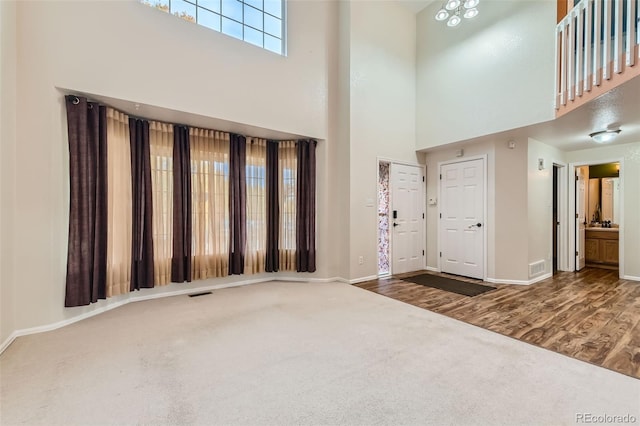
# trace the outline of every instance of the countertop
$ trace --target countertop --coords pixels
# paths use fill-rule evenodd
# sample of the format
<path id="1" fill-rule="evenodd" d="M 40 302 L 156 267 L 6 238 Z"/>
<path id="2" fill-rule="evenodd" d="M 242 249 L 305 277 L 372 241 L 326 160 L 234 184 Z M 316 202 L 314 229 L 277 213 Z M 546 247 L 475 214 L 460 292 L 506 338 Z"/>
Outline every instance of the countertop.
<path id="1" fill-rule="evenodd" d="M 618 227 L 612 228 L 594 227 L 586 227 L 588 228 L 584 228 L 588 231 L 596 231 L 601 232 L 599 231 L 606 232 L 618 232 L 619 230 L 619 228 Z"/>

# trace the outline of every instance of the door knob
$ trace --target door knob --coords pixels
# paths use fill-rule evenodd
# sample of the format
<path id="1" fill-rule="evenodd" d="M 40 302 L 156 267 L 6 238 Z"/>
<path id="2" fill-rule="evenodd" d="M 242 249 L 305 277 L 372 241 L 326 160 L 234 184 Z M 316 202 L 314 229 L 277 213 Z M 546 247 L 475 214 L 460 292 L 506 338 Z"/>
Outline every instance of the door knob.
<path id="1" fill-rule="evenodd" d="M 400 225 L 394 222 L 393 225 L 393 227 L 399 226 Z"/>

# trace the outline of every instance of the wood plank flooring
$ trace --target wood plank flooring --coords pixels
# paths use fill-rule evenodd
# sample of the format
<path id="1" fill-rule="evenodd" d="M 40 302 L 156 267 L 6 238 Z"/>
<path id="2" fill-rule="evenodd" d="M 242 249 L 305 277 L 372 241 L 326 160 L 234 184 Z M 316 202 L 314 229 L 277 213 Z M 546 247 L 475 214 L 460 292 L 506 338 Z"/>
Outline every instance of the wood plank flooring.
<path id="1" fill-rule="evenodd" d="M 591 268 L 578 272 L 560 272 L 553 277 L 529 286 L 488 284 L 497 289 L 474 297 L 465 296 L 412 283 L 401 279 L 426 272 L 422 271 L 356 284 L 361 288 L 435 312 L 584 361 L 640 379 L 640 282 L 618 279 L 618 271 Z M 482 283 L 477 280 L 455 277 L 464 281 Z"/>

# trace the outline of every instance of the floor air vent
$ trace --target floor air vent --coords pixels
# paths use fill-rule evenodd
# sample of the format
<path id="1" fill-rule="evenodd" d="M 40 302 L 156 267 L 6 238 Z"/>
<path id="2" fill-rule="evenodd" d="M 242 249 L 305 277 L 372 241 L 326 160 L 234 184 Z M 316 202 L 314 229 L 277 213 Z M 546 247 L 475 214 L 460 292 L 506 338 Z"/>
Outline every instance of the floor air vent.
<path id="1" fill-rule="evenodd" d="M 203 292 L 190 294 L 187 296 L 191 297 L 195 297 L 207 295 L 212 294 L 211 290 L 206 292 Z"/>
<path id="2" fill-rule="evenodd" d="M 529 277 L 531 277 L 539 275 L 545 272 L 545 262 L 544 260 L 540 260 L 540 261 L 529 264 Z"/>

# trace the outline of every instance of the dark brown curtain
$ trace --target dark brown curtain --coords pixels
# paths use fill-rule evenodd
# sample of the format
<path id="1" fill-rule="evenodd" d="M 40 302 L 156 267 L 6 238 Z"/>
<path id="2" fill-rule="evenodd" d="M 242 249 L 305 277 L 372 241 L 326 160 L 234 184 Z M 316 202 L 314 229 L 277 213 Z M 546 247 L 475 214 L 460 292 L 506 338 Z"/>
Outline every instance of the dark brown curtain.
<path id="1" fill-rule="evenodd" d="M 316 164 L 315 151 L 317 142 L 313 140 L 299 140 L 297 146 L 297 194 L 296 217 L 297 222 L 296 231 L 296 264 L 298 272 L 316 272 L 315 226 L 316 207 L 315 203 L 316 193 Z"/>
<path id="2" fill-rule="evenodd" d="M 173 166 L 173 251 L 171 269 L 171 282 L 190 282 L 192 278 L 192 205 L 191 176 L 189 137 L 189 129 L 185 126 L 175 126 L 174 127 Z"/>
<path id="3" fill-rule="evenodd" d="M 277 272 L 279 269 L 279 252 L 278 248 L 279 244 L 279 185 L 278 173 L 279 175 L 278 158 L 278 143 L 274 141 L 267 141 L 266 154 L 266 218 L 267 222 L 266 227 L 267 234 L 266 239 L 266 249 L 265 268 L 266 272 Z"/>
<path id="4" fill-rule="evenodd" d="M 107 189 L 106 108 L 95 103 L 87 102 L 87 99 L 74 96 L 66 96 L 66 102 L 69 148 L 70 176 L 70 211 L 65 303 L 66 307 L 86 305 L 106 297 L 107 223 Z"/>
<path id="5" fill-rule="evenodd" d="M 149 133 L 149 121 L 131 118 L 129 120 L 131 152 L 132 190 L 132 263 L 130 291 L 137 290 L 141 288 L 152 288 L 154 284 L 153 242 L 152 229 L 153 220 L 152 213 L 153 209 L 150 156 Z"/>
<path id="6" fill-rule="evenodd" d="M 230 153 L 229 176 L 229 207 L 230 227 L 229 274 L 243 274 L 244 270 L 246 239 L 246 172 L 245 168 L 246 160 L 246 137 L 235 134 L 230 134 Z"/>

